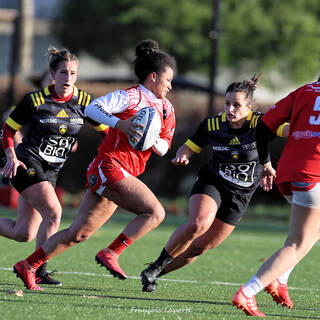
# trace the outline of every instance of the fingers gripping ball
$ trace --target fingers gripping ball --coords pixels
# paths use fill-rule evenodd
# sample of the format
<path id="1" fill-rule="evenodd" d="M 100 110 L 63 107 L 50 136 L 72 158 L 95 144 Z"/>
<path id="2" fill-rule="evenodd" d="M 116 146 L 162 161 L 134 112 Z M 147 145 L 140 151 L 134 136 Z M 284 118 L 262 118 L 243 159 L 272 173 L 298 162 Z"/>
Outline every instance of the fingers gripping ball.
<path id="1" fill-rule="evenodd" d="M 149 107 L 147 107 L 142 109 L 137 112 L 136 117 L 132 122 L 143 125 L 143 128 L 138 128 L 137 131 L 141 133 L 141 136 L 137 134 L 134 136 L 129 136 L 128 139 L 130 145 L 135 149 L 139 151 L 144 151 L 152 147 L 156 140 L 159 136 L 161 129 L 161 121 L 160 116 L 156 109 Z"/>

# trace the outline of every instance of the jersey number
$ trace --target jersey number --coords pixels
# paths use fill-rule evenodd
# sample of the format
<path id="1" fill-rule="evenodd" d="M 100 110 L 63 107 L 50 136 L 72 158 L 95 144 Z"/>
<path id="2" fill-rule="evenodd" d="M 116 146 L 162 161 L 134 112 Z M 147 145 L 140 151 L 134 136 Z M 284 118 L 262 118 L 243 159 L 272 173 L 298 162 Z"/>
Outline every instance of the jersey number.
<path id="1" fill-rule="evenodd" d="M 310 124 L 315 125 L 319 125 L 320 123 L 320 113 L 317 118 L 314 116 L 310 116 L 309 121 Z M 320 97 L 319 95 L 316 99 L 313 109 L 315 111 L 316 111 L 320 112 Z"/>

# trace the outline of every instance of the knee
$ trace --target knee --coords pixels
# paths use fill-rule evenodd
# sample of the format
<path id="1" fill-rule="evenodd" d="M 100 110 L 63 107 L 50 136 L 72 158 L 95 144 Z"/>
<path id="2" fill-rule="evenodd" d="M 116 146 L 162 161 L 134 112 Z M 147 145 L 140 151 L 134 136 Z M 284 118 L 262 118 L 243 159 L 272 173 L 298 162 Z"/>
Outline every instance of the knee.
<path id="1" fill-rule="evenodd" d="M 91 236 L 93 234 L 86 231 L 80 230 L 76 232 L 72 232 L 70 237 L 71 241 L 70 242 L 76 243 L 80 243 L 85 241 L 89 239 Z"/>
<path id="2" fill-rule="evenodd" d="M 153 209 L 152 213 L 152 217 L 155 225 L 158 225 L 164 220 L 165 216 L 165 211 L 161 204 L 159 204 Z"/>
<path id="3" fill-rule="evenodd" d="M 62 215 L 62 209 L 61 207 L 59 208 L 49 208 L 48 213 L 44 219 L 47 221 L 45 222 L 51 226 L 54 226 L 58 228 L 59 228 L 60 223 Z"/>
<path id="4" fill-rule="evenodd" d="M 31 233 L 33 232 L 23 231 L 25 232 L 20 232 L 15 234 L 14 239 L 15 240 L 19 242 L 28 242 L 32 241 L 35 237 L 35 234 Z"/>
<path id="5" fill-rule="evenodd" d="M 190 259 L 194 259 L 194 258 L 199 256 L 206 252 L 208 249 L 201 247 L 191 247 L 188 253 L 188 258 Z"/>
<path id="6" fill-rule="evenodd" d="M 294 257 L 298 259 L 299 259 L 303 258 L 308 251 L 308 246 L 306 245 L 301 241 L 295 241 L 297 242 L 286 243 L 284 247 L 286 250 L 290 252 L 290 256 Z"/>
<path id="7" fill-rule="evenodd" d="M 206 228 L 205 224 L 197 222 L 191 222 L 193 223 L 189 223 L 187 227 L 187 231 L 191 238 L 194 239 L 198 237 L 207 231 L 207 226 Z"/>

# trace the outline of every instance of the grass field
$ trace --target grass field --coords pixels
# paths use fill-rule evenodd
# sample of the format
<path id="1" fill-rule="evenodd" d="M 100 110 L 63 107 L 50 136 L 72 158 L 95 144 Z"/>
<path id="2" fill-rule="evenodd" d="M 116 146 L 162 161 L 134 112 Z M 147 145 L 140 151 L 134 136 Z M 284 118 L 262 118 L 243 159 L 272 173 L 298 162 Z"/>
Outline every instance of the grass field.
<path id="1" fill-rule="evenodd" d="M 139 275 L 145 264 L 156 258 L 175 227 L 184 222 L 186 218 L 168 217 L 162 225 L 127 249 L 119 260 L 124 270 L 130 277 L 124 281 L 110 277 L 105 270 L 93 262 L 96 252 L 107 245 L 117 236 L 131 216 L 126 214 L 118 213 L 88 241 L 69 250 L 49 262 L 49 270 L 57 269 L 61 273 L 55 277 L 64 283 L 62 287 L 43 286 L 45 291 L 37 292 L 26 290 L 21 282 L 12 272 L 12 265 L 33 251 L 35 243 L 18 243 L 0 237 L 1 254 L 0 259 L 0 319 L 77 319 L 81 320 L 124 319 L 243 319 L 247 318 L 242 312 L 231 305 L 232 296 L 241 283 L 246 282 L 256 271 L 264 259 L 282 245 L 287 231 L 288 222 L 279 219 L 271 221 L 263 219 L 242 221 L 237 229 L 221 246 L 201 257 L 192 265 L 161 278 L 157 293 L 142 293 Z M 289 285 L 291 296 L 295 304 L 294 308 L 290 310 L 281 307 L 273 302 L 271 297 L 262 291 L 257 297 L 258 307 L 271 319 L 320 319 L 320 293 L 318 276 L 320 260 L 318 252 L 319 248 L 315 247 L 303 261 L 297 266 L 290 279 Z M 63 221 L 63 226 L 69 225 L 75 212 L 68 212 Z M 15 212 L 0 208 L 2 217 L 15 216 Z M 23 296 L 7 295 L 8 290 L 23 290 Z"/>

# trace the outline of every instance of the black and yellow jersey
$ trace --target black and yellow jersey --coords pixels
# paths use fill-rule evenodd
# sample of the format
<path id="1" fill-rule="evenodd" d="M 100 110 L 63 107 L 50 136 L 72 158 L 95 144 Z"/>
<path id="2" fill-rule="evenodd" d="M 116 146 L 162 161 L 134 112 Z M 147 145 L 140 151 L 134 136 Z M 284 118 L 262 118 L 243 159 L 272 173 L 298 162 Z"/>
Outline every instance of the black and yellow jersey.
<path id="1" fill-rule="evenodd" d="M 17 148 L 17 157 L 28 158 L 30 155 L 42 161 L 46 161 L 50 166 L 57 168 L 61 167 L 70 154 L 72 147 L 75 143 L 79 131 L 83 125 L 85 120 L 91 123 L 98 132 L 106 129 L 106 125 L 101 125 L 86 117 L 84 113 L 85 107 L 93 100 L 93 96 L 84 91 L 74 87 L 73 95 L 70 100 L 60 102 L 53 99 L 50 93 L 49 87 L 37 91 L 26 94 L 22 100 L 13 110 L 6 121 L 6 124 L 15 130 L 18 130 L 25 126 L 24 135 L 22 142 Z"/>
<path id="2" fill-rule="evenodd" d="M 260 120 L 262 113 L 250 111 L 249 115 L 241 128 L 237 129 L 232 128 L 226 118 L 226 113 L 217 116 L 206 118 L 199 126 L 195 134 L 188 139 L 185 144 L 192 150 L 198 154 L 204 147 L 209 144 L 212 150 L 212 155 L 208 165 L 208 169 L 211 174 L 218 177 L 223 183 L 226 188 L 231 189 L 235 192 L 239 189 L 251 192 L 255 190 L 259 183 L 260 175 L 262 167 L 259 161 L 256 145 L 256 128 L 257 124 Z"/>

